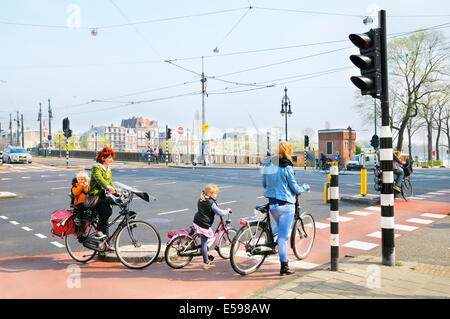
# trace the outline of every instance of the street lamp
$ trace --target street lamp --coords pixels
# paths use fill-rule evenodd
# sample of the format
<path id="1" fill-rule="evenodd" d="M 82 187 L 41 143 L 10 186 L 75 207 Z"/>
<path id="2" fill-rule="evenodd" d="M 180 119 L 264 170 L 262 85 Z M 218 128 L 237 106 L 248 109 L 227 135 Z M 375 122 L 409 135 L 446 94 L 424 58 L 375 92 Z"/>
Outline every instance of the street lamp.
<path id="1" fill-rule="evenodd" d="M 291 116 L 293 112 L 291 110 L 291 103 L 289 98 L 287 95 L 287 89 L 285 86 L 284 92 L 285 90 L 285 94 L 282 100 L 281 104 L 282 108 L 280 112 L 281 116 L 284 116 L 285 118 L 285 138 L 286 142 L 288 140 L 287 133 L 287 119 L 288 115 Z"/>
<path id="2" fill-rule="evenodd" d="M 97 149 L 98 149 L 97 142 L 97 137 L 98 133 L 97 129 L 94 130 L 95 136 L 95 150 L 94 152 L 96 157 Z"/>

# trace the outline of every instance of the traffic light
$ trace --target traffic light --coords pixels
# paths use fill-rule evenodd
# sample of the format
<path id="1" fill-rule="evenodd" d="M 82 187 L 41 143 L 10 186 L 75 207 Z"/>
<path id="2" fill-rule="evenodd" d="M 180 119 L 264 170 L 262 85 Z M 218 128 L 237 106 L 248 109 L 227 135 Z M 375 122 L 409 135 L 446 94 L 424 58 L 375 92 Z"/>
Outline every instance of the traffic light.
<path id="1" fill-rule="evenodd" d="M 383 182 L 382 181 L 382 172 L 381 168 L 377 165 L 375 168 L 374 173 L 374 187 L 376 191 L 381 191 Z"/>
<path id="2" fill-rule="evenodd" d="M 380 98 L 382 93 L 382 79 L 381 56 L 382 52 L 381 48 L 380 29 L 373 29 L 363 34 L 350 34 L 349 38 L 352 43 L 360 49 L 360 55 L 351 55 L 350 59 L 354 65 L 358 67 L 361 71 L 361 76 L 352 76 L 351 79 L 352 83 L 361 90 L 361 95 L 370 95 L 375 98 Z"/>
<path id="3" fill-rule="evenodd" d="M 309 136 L 305 135 L 304 138 L 304 146 L 307 147 L 309 146 Z"/>
<path id="4" fill-rule="evenodd" d="M 370 145 L 375 149 L 377 149 L 379 146 L 379 139 L 378 135 L 373 135 L 371 141 L 370 140 Z"/>
<path id="5" fill-rule="evenodd" d="M 150 131 L 149 131 L 145 133 L 146 138 L 150 140 L 151 134 L 150 136 Z"/>
<path id="6" fill-rule="evenodd" d="M 64 135 L 66 138 L 70 138 L 72 135 L 72 130 L 70 130 L 70 122 L 68 118 L 64 118 L 63 121 L 63 129 Z"/>
<path id="7" fill-rule="evenodd" d="M 167 128 L 167 139 L 170 139 L 171 137 L 171 129 L 169 128 Z"/>

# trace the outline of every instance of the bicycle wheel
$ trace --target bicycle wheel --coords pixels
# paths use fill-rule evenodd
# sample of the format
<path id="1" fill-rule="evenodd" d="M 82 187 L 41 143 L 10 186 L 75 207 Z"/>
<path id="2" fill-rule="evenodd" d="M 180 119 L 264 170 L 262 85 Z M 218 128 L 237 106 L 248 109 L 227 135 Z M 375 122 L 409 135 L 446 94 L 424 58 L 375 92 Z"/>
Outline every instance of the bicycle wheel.
<path id="1" fill-rule="evenodd" d="M 411 182 L 409 178 L 405 179 L 404 179 L 401 186 L 401 192 L 402 196 L 406 201 L 411 197 L 413 196 L 413 187 Z"/>
<path id="2" fill-rule="evenodd" d="M 219 239 L 218 246 L 218 253 L 221 258 L 225 259 L 229 259 L 230 257 L 230 252 L 231 244 L 237 232 L 237 230 L 233 228 L 229 228 L 228 230 L 229 234 L 229 239 L 228 236 L 224 231 L 222 234 L 221 238 Z"/>
<path id="3" fill-rule="evenodd" d="M 190 252 L 195 253 L 199 252 L 196 246 L 195 239 L 191 239 L 188 235 L 180 235 L 171 241 L 166 248 L 165 253 L 165 260 L 167 264 L 171 267 L 175 269 L 179 269 L 184 267 L 189 264 L 193 257 L 188 255 L 184 256 L 180 254 L 186 254 Z"/>
<path id="4" fill-rule="evenodd" d="M 296 257 L 301 260 L 307 257 L 311 250 L 314 242 L 316 229 L 314 219 L 312 215 L 308 213 L 304 213 L 306 214 L 301 215 L 301 219 L 295 219 L 294 227 L 292 228 L 291 239 L 291 247 L 293 250 Z"/>
<path id="5" fill-rule="evenodd" d="M 147 267 L 156 260 L 159 254 L 161 246 L 160 236 L 157 230 L 150 224 L 146 222 L 133 220 L 134 221 L 129 222 L 129 226 L 123 226 L 118 233 L 115 242 L 115 247 L 117 256 L 122 263 L 129 268 L 136 269 L 141 269 Z"/>
<path id="6" fill-rule="evenodd" d="M 255 255 L 252 253 L 256 245 L 263 245 L 270 242 L 268 231 L 260 225 L 253 225 L 251 226 L 245 226 L 240 229 L 234 238 L 231 245 L 230 262 L 233 269 L 241 275 L 246 275 L 254 272 L 261 266 L 267 255 Z"/>
<path id="7" fill-rule="evenodd" d="M 68 252 L 71 257 L 75 260 L 79 262 L 87 262 L 93 258 L 96 254 L 96 251 L 90 249 L 83 246 L 83 242 L 86 237 L 94 230 L 94 226 L 90 225 L 87 232 L 82 235 L 73 234 L 65 236 L 65 245 Z"/>

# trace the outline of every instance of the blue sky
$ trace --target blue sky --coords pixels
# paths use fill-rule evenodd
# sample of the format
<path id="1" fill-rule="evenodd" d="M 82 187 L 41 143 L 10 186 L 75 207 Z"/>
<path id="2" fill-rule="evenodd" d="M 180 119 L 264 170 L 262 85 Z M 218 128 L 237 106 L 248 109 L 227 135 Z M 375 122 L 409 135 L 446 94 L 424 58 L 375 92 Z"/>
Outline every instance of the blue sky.
<path id="1" fill-rule="evenodd" d="M 0 53 L 0 121 L 5 129 L 9 123 L 9 113 L 24 113 L 25 126 L 38 129 L 37 115 L 39 102 L 43 103 L 43 110 L 47 111 L 47 99 L 51 99 L 54 116 L 53 129 L 61 128 L 63 118 L 68 116 L 73 130 L 80 133 L 87 130 L 90 125 L 120 124 L 120 120 L 133 116 L 140 116 L 159 121 L 160 126 L 192 127 L 195 111 L 201 112 L 202 99 L 200 77 L 202 62 L 200 57 L 204 56 L 204 68 L 207 78 L 206 116 L 208 125 L 222 130 L 235 127 L 253 127 L 249 113 L 259 128 L 284 127 L 284 119 L 279 115 L 285 85 L 291 100 L 293 114 L 288 123 L 290 135 L 300 136 L 305 128 L 323 129 L 327 120 L 333 128 L 345 128 L 349 126 L 359 131 L 358 138 L 369 139 L 373 132 L 373 125 L 358 116 L 353 109 L 355 88 L 348 78 L 359 73 L 347 57 L 358 52 L 348 40 L 348 34 L 370 29 L 362 23 L 362 17 L 380 9 L 387 10 L 388 34 L 403 32 L 450 22 L 450 3 L 446 1 L 320 1 L 315 2 L 242 0 L 216 1 L 134 1 L 116 0 L 76 1 L 13 0 L 0 2 L 0 38 L 3 44 Z M 292 78 L 289 83 L 282 79 L 346 67 L 350 69 L 308 79 Z M 71 29 L 66 26 L 74 14 L 71 4 L 80 10 L 80 28 Z M 151 20 L 172 18 L 226 10 L 222 13 L 148 23 Z M 252 82 L 275 86 L 268 88 L 249 86 Z M 341 41 L 335 43 L 298 47 L 302 44 Z M 92 37 L 89 27 L 98 27 L 98 36 Z M 136 102 L 146 100 L 154 101 L 124 106 L 125 102 Z M 92 100 L 106 100 L 110 102 L 84 104 Z M 264 50 L 292 46 L 298 46 L 290 49 Z M 52 26 L 23 26 L 17 23 Z M 172 59 L 178 67 L 163 61 Z M 450 29 L 441 29 L 447 37 Z M 220 53 L 212 52 L 217 45 Z M 328 54 L 309 56 L 336 50 Z M 133 25 L 123 24 L 146 21 Z M 259 51 L 245 54 L 233 53 Z M 242 87 L 234 83 L 246 83 Z"/>

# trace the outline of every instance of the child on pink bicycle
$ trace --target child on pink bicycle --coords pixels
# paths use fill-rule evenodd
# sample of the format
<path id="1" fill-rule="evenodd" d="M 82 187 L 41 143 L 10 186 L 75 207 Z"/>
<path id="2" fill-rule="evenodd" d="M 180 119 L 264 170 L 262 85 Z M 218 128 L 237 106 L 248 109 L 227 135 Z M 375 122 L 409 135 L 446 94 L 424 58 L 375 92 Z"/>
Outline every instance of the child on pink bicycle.
<path id="1" fill-rule="evenodd" d="M 216 267 L 210 261 L 208 257 L 208 238 L 214 237 L 214 232 L 211 227 L 213 224 L 215 215 L 225 216 L 232 212 L 230 208 L 224 210 L 220 209 L 217 205 L 216 199 L 219 192 L 217 185 L 211 184 L 205 185 L 205 187 L 197 203 L 198 209 L 194 217 L 193 224 L 193 230 L 201 235 L 201 248 L 203 260 L 203 269 L 210 269 Z"/>

